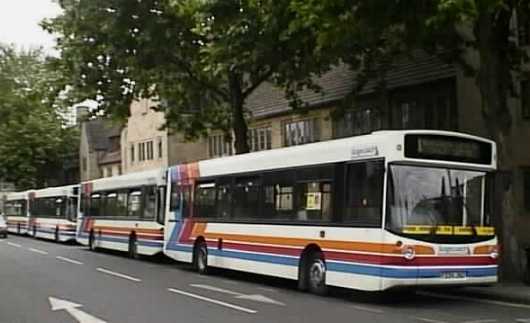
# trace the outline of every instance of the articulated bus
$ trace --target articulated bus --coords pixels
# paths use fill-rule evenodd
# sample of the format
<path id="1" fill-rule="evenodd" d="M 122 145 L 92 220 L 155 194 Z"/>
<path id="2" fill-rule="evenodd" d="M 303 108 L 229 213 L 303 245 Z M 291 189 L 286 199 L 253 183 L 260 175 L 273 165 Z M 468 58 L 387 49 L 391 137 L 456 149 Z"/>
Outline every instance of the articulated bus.
<path id="1" fill-rule="evenodd" d="M 28 192 L 15 192 L 7 194 L 4 206 L 4 213 L 6 217 L 8 228 L 9 233 L 23 234 L 27 234 L 28 230 L 28 226 L 29 218 Z"/>
<path id="2" fill-rule="evenodd" d="M 68 185 L 70 186 L 52 187 L 30 191 L 29 194 L 29 203 L 30 215 L 29 220 L 28 233 L 35 238 L 42 238 L 62 242 L 75 241 L 76 227 L 76 222 L 78 210 L 78 203 L 79 185 Z"/>
<path id="3" fill-rule="evenodd" d="M 163 252 L 163 223 L 165 192 L 165 173 L 164 169 L 159 169 L 94 180 L 81 184 L 82 202 L 80 217 L 78 221 L 77 236 L 77 241 L 93 250 L 97 248 L 102 248 L 128 252 L 131 257 L 135 258 L 139 255 L 152 255 Z"/>
<path id="4" fill-rule="evenodd" d="M 423 130 L 409 131 L 383 131 L 361 136 L 209 160 L 169 167 L 164 252 L 176 260 L 193 263 L 198 272 L 204 273 L 212 266 L 298 280 L 299 287 L 319 294 L 325 292 L 328 285 L 371 291 L 376 291 L 403 286 L 489 284 L 497 281 L 497 241 L 492 223 L 492 174 L 496 168 L 496 147 L 493 141 L 459 133 Z"/>

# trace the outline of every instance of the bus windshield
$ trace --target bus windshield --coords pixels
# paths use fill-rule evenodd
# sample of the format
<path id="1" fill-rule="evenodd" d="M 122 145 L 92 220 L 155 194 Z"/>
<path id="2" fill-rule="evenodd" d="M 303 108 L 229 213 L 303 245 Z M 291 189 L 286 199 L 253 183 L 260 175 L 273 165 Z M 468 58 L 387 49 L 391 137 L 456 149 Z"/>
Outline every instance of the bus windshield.
<path id="1" fill-rule="evenodd" d="M 464 170 L 441 168 L 400 165 L 391 165 L 389 169 L 387 207 L 387 229 L 397 233 L 413 233 L 415 229 L 420 233 L 426 233 L 424 229 L 434 234 L 436 230 L 443 234 L 460 234 L 451 230 L 455 227 L 466 227 L 471 228 L 467 233 L 475 234 L 474 228 L 489 226 L 491 222 L 488 205 L 489 198 L 486 187 L 488 173 L 481 171 Z"/>

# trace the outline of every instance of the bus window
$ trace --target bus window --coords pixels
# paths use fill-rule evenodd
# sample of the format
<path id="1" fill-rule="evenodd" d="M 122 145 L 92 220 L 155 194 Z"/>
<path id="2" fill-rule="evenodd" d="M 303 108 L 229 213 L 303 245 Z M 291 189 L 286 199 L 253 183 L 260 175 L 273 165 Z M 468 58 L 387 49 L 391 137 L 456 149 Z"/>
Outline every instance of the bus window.
<path id="1" fill-rule="evenodd" d="M 143 217 L 146 219 L 154 219 L 156 214 L 156 202 L 157 204 L 156 187 L 154 186 L 148 186 L 150 187 L 146 187 L 145 192 L 146 192 L 145 199 L 145 205 Z"/>
<path id="2" fill-rule="evenodd" d="M 361 226 L 376 227 L 381 226 L 382 218 L 383 189 L 384 175 L 384 161 L 371 161 L 358 163 L 347 165 L 346 198 L 342 222 Z"/>
<path id="3" fill-rule="evenodd" d="M 301 221 L 320 221 L 329 222 L 332 220 L 331 187 L 331 182 L 327 181 L 318 182 L 314 181 L 315 182 L 299 183 L 297 185 L 298 202 L 297 215 L 297 219 Z"/>
<path id="4" fill-rule="evenodd" d="M 259 204 L 259 193 L 261 185 L 259 178 L 253 177 L 248 177 L 246 178 L 238 178 L 235 184 L 233 197 L 234 201 L 233 210 L 233 218 L 239 219 L 258 218 L 260 209 Z"/>
<path id="5" fill-rule="evenodd" d="M 128 211 L 127 216 L 129 217 L 136 218 L 140 218 L 142 213 L 142 192 L 138 190 L 135 190 L 130 192 L 128 198 Z"/>
<path id="6" fill-rule="evenodd" d="M 262 217 L 266 219 L 275 220 L 286 220 L 294 218 L 294 191 L 295 173 L 292 171 L 279 171 L 275 172 L 269 173 L 263 177 L 263 186 L 261 197 L 261 201 Z"/>
<path id="7" fill-rule="evenodd" d="M 211 218 L 216 217 L 215 207 L 216 205 L 216 192 L 215 183 L 203 183 L 197 185 L 195 197 L 195 211 L 194 216 L 201 217 L 209 217 Z"/>
<path id="8" fill-rule="evenodd" d="M 66 216 L 68 220 L 75 222 L 77 218 L 77 210 L 78 198 L 76 197 L 69 197 L 68 200 Z"/>
<path id="9" fill-rule="evenodd" d="M 92 194 L 90 200 L 90 202 L 88 206 L 88 214 L 86 215 L 96 217 L 101 215 L 101 195 L 99 194 Z"/>
<path id="10" fill-rule="evenodd" d="M 159 188 L 158 186 L 157 203 L 157 222 L 161 224 L 165 223 L 164 222 L 165 216 L 165 210 L 166 192 L 166 188 L 162 186 L 160 186 Z"/>
<path id="11" fill-rule="evenodd" d="M 217 217 L 220 218 L 229 219 L 232 215 L 232 197 L 231 186 L 229 182 L 224 183 L 217 184 L 217 206 L 218 204 L 217 211 Z"/>

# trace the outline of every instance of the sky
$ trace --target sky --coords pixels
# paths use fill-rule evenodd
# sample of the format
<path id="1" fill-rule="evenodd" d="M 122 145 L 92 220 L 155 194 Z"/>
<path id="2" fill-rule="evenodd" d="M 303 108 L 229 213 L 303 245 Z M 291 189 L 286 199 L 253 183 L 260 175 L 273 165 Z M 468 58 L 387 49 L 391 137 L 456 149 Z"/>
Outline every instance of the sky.
<path id="1" fill-rule="evenodd" d="M 12 43 L 19 47 L 27 48 L 34 47 L 43 47 L 47 53 L 53 54 L 54 37 L 40 28 L 39 23 L 42 19 L 57 16 L 60 12 L 60 7 L 52 0 L 0 0 L 0 42 L 5 43 Z"/>

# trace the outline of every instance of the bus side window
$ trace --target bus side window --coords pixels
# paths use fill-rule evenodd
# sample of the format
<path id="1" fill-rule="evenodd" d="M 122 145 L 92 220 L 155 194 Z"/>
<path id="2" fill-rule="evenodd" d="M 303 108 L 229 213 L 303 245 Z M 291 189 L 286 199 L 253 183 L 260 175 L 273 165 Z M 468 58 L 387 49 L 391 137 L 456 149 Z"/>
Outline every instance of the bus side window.
<path id="1" fill-rule="evenodd" d="M 157 197 L 156 196 L 156 186 L 150 186 L 145 188 L 145 204 L 143 217 L 146 219 L 153 219 L 155 218 L 156 210 Z"/>
<path id="2" fill-rule="evenodd" d="M 157 222 L 161 224 L 165 223 L 164 222 L 165 216 L 165 210 L 166 192 L 166 188 L 163 186 L 159 186 L 157 192 Z"/>
<path id="3" fill-rule="evenodd" d="M 212 182 L 208 183 L 201 183 L 196 186 L 194 212 L 194 216 L 198 217 L 209 218 L 215 218 L 217 214 L 216 213 L 216 187 L 215 183 Z"/>
<path id="4" fill-rule="evenodd" d="M 384 165 L 384 161 L 370 161 L 351 164 L 347 166 L 346 197 L 345 205 L 342 222 L 355 224 L 360 226 L 377 227 L 381 227 L 382 218 Z"/>
<path id="5" fill-rule="evenodd" d="M 142 192 L 139 190 L 134 190 L 129 193 L 128 200 L 128 209 L 127 216 L 129 217 L 136 218 L 140 218 L 142 213 Z"/>

